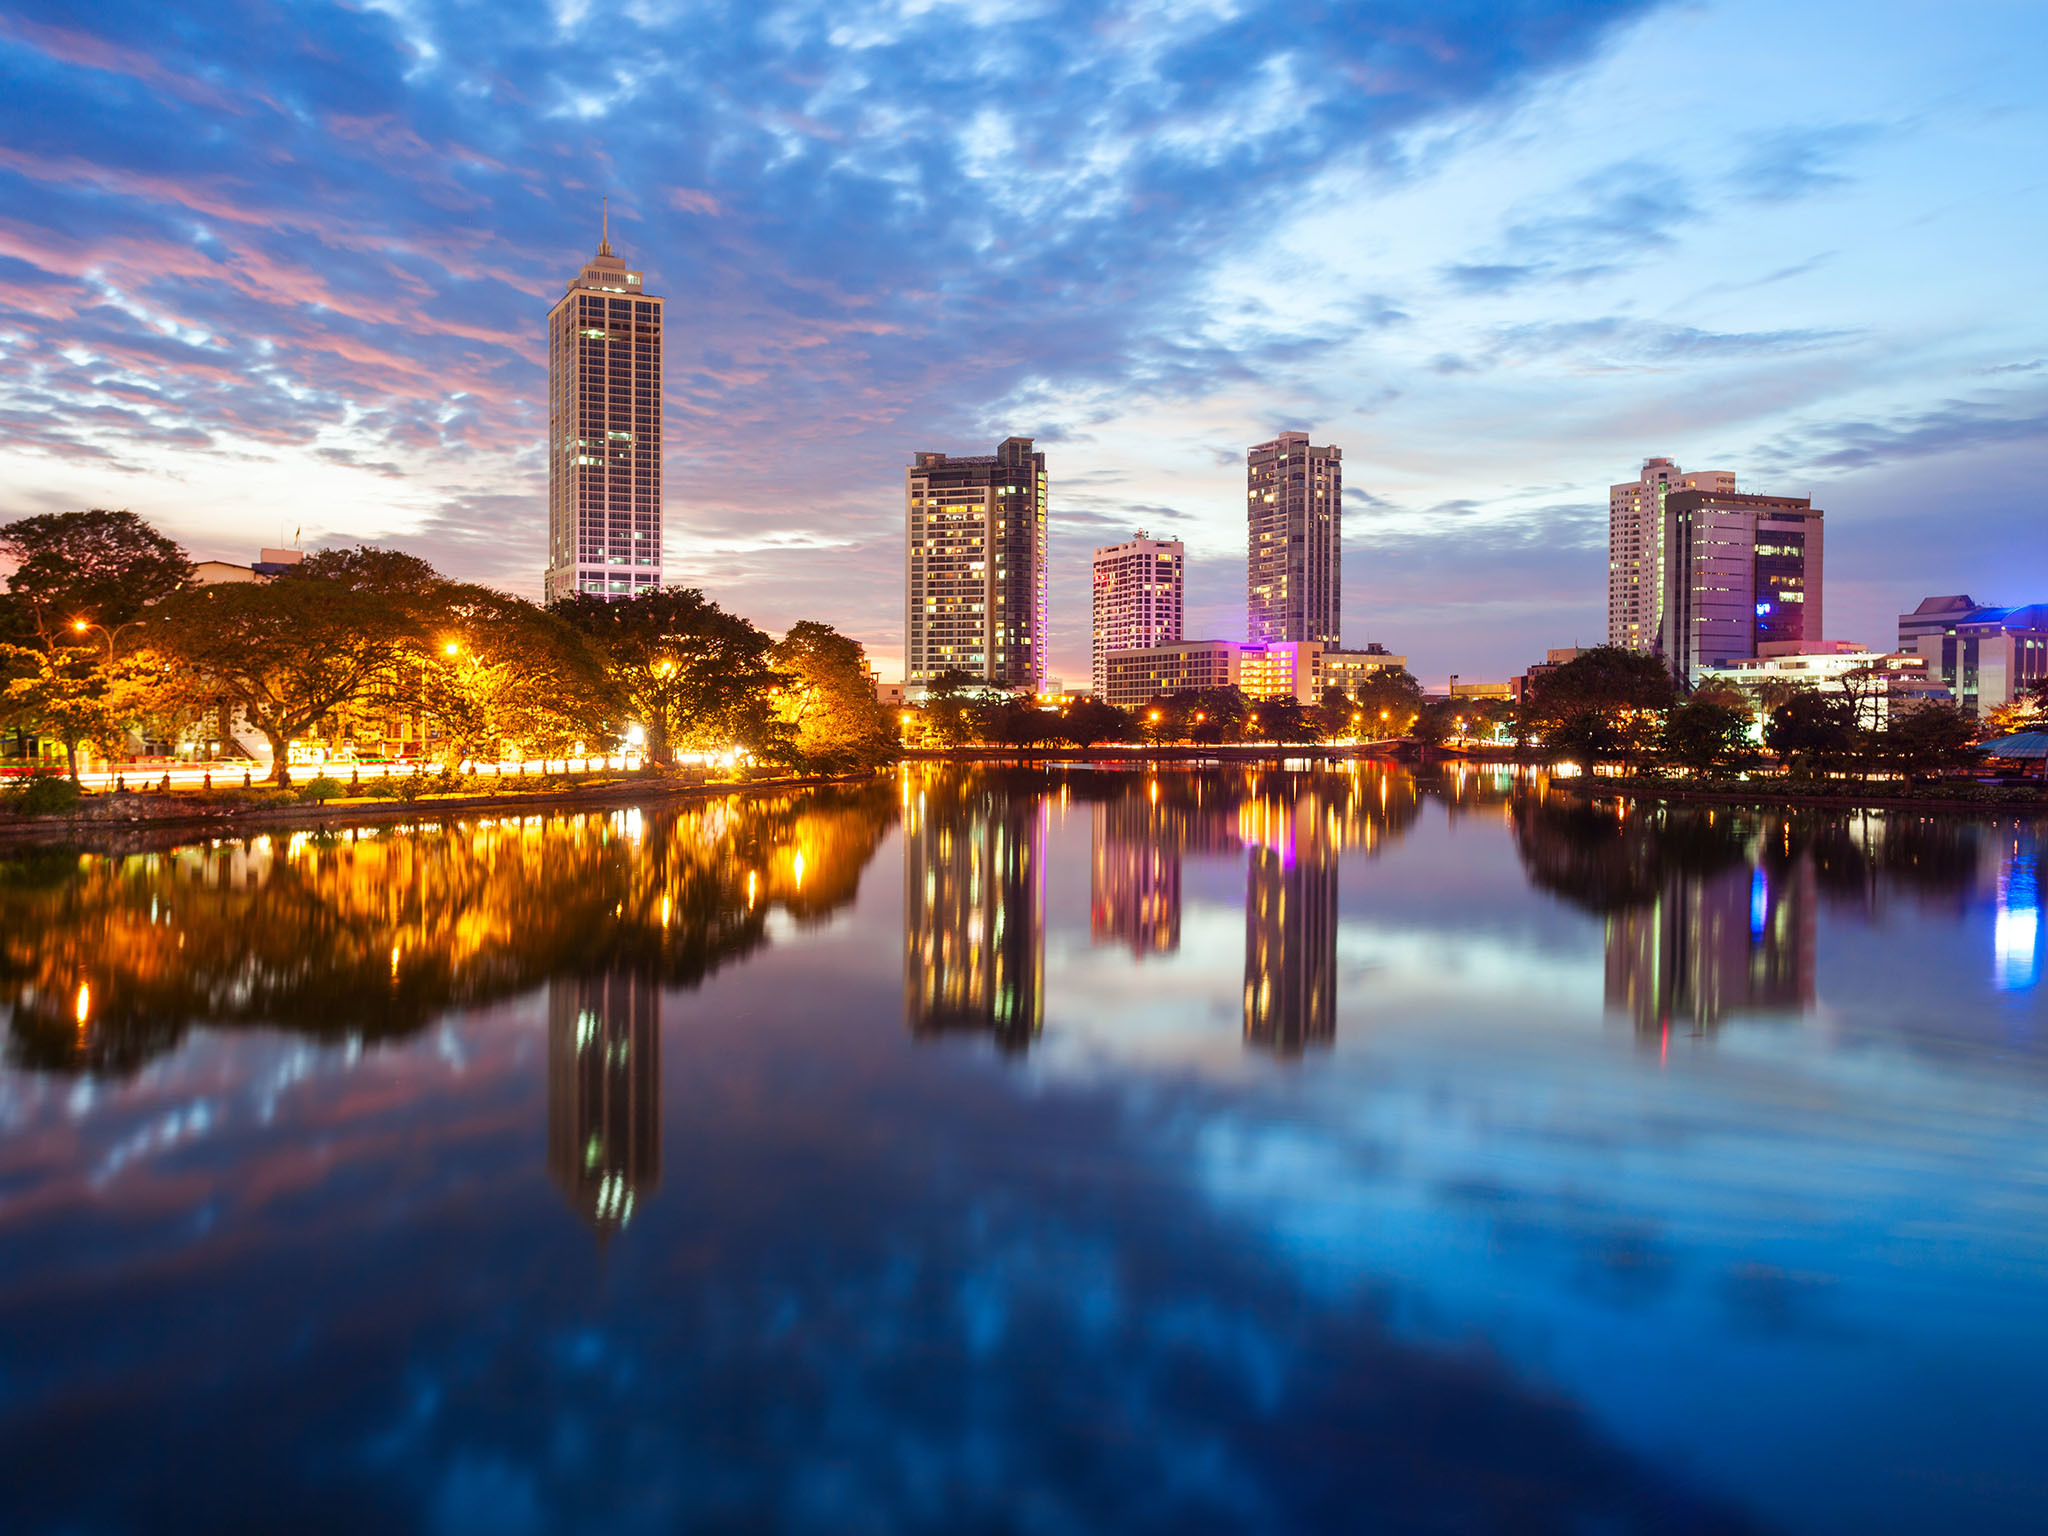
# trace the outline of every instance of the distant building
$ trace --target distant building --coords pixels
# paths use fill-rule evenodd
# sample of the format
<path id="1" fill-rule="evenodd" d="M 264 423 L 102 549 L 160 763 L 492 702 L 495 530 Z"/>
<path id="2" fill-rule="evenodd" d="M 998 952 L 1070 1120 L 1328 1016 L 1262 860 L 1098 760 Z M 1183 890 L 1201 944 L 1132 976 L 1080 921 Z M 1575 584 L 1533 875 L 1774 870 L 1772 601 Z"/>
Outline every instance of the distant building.
<path id="1" fill-rule="evenodd" d="M 1448 697 L 1454 700 L 1509 700 L 1515 695 L 1511 682 L 1466 682 L 1453 679 L 1449 685 Z"/>
<path id="2" fill-rule="evenodd" d="M 1608 645 L 1635 650 L 1651 651 L 1657 645 L 1662 615 L 1662 546 L 1665 497 L 1674 490 L 1735 491 L 1735 475 L 1722 471 L 1684 473 L 1671 459 L 1647 458 L 1637 479 L 1610 487 L 1610 533 Z"/>
<path id="3" fill-rule="evenodd" d="M 1174 643 L 1183 639 L 1185 545 L 1179 541 L 1152 540 L 1141 529 L 1135 540 L 1095 550 L 1092 562 L 1093 690 L 1098 698 L 1106 696 L 1106 654 Z"/>
<path id="4" fill-rule="evenodd" d="M 906 538 L 905 677 L 914 693 L 944 671 L 956 669 L 992 686 L 1041 688 L 1044 679 L 1048 565 L 1048 496 L 1044 453 L 1034 451 L 1030 437 L 1004 439 L 993 455 L 966 457 L 920 451 L 905 472 Z"/>
<path id="5" fill-rule="evenodd" d="M 1552 673 L 1582 654 L 1582 648 L 1576 647 L 1548 648 L 1544 662 L 1531 665 L 1521 676 L 1510 680 L 1509 685 L 1511 699 L 1519 706 L 1526 695 L 1529 686 L 1541 677 Z"/>
<path id="6" fill-rule="evenodd" d="M 663 584 L 662 371 L 664 299 L 645 293 L 641 276 L 611 251 L 608 222 L 597 253 L 578 273 L 548 315 L 549 381 L 548 427 L 549 547 L 543 598 L 551 602 L 578 593 L 623 600 Z"/>
<path id="7" fill-rule="evenodd" d="M 1253 446 L 1247 453 L 1248 539 L 1247 597 L 1248 617 L 1247 640 L 1257 645 L 1291 641 L 1341 645 L 1341 452 L 1336 446 L 1312 447 L 1305 432 L 1284 432 L 1274 440 Z"/>
<path id="8" fill-rule="evenodd" d="M 194 562 L 191 583 L 198 586 L 251 583 L 273 579 L 304 560 L 303 552 L 295 549 L 260 549 L 258 559 L 249 566 L 214 560 Z"/>
<path id="9" fill-rule="evenodd" d="M 1965 594 L 1927 598 L 1913 612 L 1899 616 L 1898 649 L 1925 657 L 1929 676 L 1946 686 L 1962 708 L 1980 716 L 2018 699 L 2026 685 L 2048 675 L 2048 603 L 2005 609 L 1978 605 Z"/>
<path id="10" fill-rule="evenodd" d="M 1770 655 L 1735 660 L 1723 668 L 1702 668 L 1698 681 L 1725 681 L 1756 695 L 1772 681 L 1805 685 L 1822 693 L 1847 695 L 1856 702 L 1858 725 L 1874 730 L 1885 728 L 1893 712 L 1949 696 L 1948 687 L 1930 675 L 1925 658 L 1915 654 L 1876 653 L 1850 642 L 1836 642 L 1809 652 L 1772 646 Z"/>
<path id="11" fill-rule="evenodd" d="M 1291 695 L 1306 705 L 1319 702 L 1325 689 L 1334 686 L 1350 694 L 1364 677 L 1377 670 L 1405 667 L 1405 658 L 1376 647 L 1363 651 L 1344 651 L 1312 642 L 1280 642 L 1256 645 L 1217 640 L 1199 640 L 1106 655 L 1104 659 L 1104 682 L 1098 697 L 1126 709 L 1181 691 L 1236 687 L 1252 699 Z"/>

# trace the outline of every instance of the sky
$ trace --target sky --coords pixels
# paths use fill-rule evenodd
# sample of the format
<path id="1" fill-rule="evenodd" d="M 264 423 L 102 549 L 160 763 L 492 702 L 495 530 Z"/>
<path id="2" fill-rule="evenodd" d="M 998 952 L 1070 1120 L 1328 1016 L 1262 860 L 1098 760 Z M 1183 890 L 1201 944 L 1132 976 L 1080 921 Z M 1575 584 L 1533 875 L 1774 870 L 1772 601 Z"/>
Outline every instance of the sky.
<path id="1" fill-rule="evenodd" d="M 252 559 L 259 545 L 391 543 L 450 573 L 538 598 L 545 550 L 545 312 L 597 244 L 599 199 L 611 197 L 613 244 L 667 301 L 667 572 L 772 630 L 818 618 L 864 641 L 886 677 L 901 673 L 903 467 L 918 449 L 985 454 L 1005 435 L 1033 436 L 1047 454 L 1053 506 L 1051 672 L 1086 678 L 1088 552 L 1140 529 L 1189 544 L 1189 637 L 1242 637 L 1245 447 L 1291 428 L 1344 449 L 1344 641 L 1387 644 L 1425 680 L 1503 678 L 1556 647 L 1604 637 L 1606 488 L 1657 454 L 1826 508 L 1828 637 L 1890 645 L 1897 613 L 1940 591 L 2000 604 L 2048 600 L 2042 483 L 2048 472 L 2047 7 L 2013 4 L 1391 0 L 1369 5 L 1002 0 L 710 4 L 417 0 L 322 3 L 0 3 L 0 519 L 89 506 L 129 507 L 205 558 Z"/>

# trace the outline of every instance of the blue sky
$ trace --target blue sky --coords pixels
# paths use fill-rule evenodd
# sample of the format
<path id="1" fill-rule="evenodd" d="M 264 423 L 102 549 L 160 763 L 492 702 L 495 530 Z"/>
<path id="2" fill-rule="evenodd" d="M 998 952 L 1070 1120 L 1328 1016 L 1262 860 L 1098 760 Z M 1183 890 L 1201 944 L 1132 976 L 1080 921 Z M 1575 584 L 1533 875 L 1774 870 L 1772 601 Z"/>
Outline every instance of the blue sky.
<path id="1" fill-rule="evenodd" d="M 0 516 L 88 505 L 130 506 L 205 555 L 242 558 L 302 526 L 307 545 L 375 538 L 418 550 L 450 572 L 537 595 L 544 539 L 543 313 L 595 242 L 598 197 L 613 196 L 615 243 L 669 300 L 667 485 L 674 574 L 772 628 L 819 617 L 864 639 L 889 673 L 900 648 L 901 467 L 918 448 L 977 451 L 1014 432 L 1047 448 L 1055 494 L 1053 670 L 1086 676 L 1086 553 L 1139 527 L 1190 542 L 1190 633 L 1236 635 L 1241 624 L 1243 447 L 1290 426 L 1346 449 L 1346 636 L 1406 651 L 1424 678 L 1496 676 L 1604 629 L 1605 488 L 1657 453 L 1827 508 L 1829 634 L 1885 644 L 1897 611 L 1938 590 L 2006 603 L 2048 599 L 2040 486 L 2048 469 L 2048 303 L 2043 297 L 2048 12 L 2036 4 L 1147 4 L 553 4 L 108 4 L 9 4 L 0 14 Z"/>

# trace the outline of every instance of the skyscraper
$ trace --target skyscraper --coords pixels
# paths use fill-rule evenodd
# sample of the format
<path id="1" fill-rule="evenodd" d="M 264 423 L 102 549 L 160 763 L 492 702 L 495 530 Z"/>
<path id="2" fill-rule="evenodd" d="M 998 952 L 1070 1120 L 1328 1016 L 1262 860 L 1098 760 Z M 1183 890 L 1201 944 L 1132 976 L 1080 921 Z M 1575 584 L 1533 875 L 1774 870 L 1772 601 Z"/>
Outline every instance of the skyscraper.
<path id="1" fill-rule="evenodd" d="M 607 222 L 600 248 L 549 313 L 549 561 L 544 583 L 546 601 L 578 592 L 623 599 L 661 586 L 663 554 L 661 423 L 663 299 L 644 293 L 641 276 L 611 251 Z"/>
<path id="2" fill-rule="evenodd" d="M 1182 639 L 1184 605 L 1184 545 L 1179 541 L 1149 540 L 1141 529 L 1135 540 L 1095 550 L 1092 565 L 1093 654 L 1092 689 L 1098 699 L 1106 698 L 1108 685 L 1106 662 L 1107 654 L 1175 643 Z"/>
<path id="3" fill-rule="evenodd" d="M 1046 624 L 1048 544 L 1046 458 L 1026 436 L 1005 439 L 992 455 L 959 457 L 920 451 L 905 472 L 906 522 L 905 683 L 920 687 L 945 670 L 956 669 L 996 686 L 1042 688 Z"/>
<path id="4" fill-rule="evenodd" d="M 1248 450 L 1248 640 L 1255 644 L 1283 641 L 1318 641 L 1332 646 L 1341 645 L 1341 451 L 1335 447 L 1312 447 L 1305 432 L 1288 432 Z"/>
<path id="5" fill-rule="evenodd" d="M 1730 472 L 1683 473 L 1669 459 L 1649 459 L 1637 481 L 1614 486 L 1610 493 L 1609 644 L 1662 655 L 1676 677 L 1695 682 L 1701 669 L 1763 654 L 1765 648 L 1816 647 L 1822 640 L 1823 513 L 1804 498 L 1739 493 Z"/>

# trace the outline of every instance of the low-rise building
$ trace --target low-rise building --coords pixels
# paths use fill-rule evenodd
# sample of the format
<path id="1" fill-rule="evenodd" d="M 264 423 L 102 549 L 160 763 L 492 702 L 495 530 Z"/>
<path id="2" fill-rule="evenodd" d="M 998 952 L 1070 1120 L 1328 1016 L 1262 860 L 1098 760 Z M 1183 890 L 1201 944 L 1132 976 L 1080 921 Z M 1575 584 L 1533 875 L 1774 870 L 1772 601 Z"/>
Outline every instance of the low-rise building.
<path id="1" fill-rule="evenodd" d="M 1893 712 L 1950 696 L 1946 686 L 1930 675 L 1925 659 L 1917 654 L 1875 652 L 1851 642 L 1836 641 L 1809 651 L 1786 645 L 1768 647 L 1772 654 L 1737 659 L 1724 667 L 1701 669 L 1700 683 L 1727 682 L 1754 696 L 1761 696 L 1769 683 L 1787 683 L 1850 696 L 1856 703 L 1858 724 L 1866 729 L 1883 730 Z"/>
<path id="2" fill-rule="evenodd" d="M 246 566 L 224 561 L 211 560 L 194 562 L 192 584 L 202 586 L 224 584 L 251 583 L 272 579 L 304 560 L 303 551 L 265 548 L 260 550 L 258 560 Z"/>
<path id="3" fill-rule="evenodd" d="M 1405 666 L 1405 658 L 1377 646 L 1352 652 L 1313 641 L 1287 641 L 1256 644 L 1204 639 L 1105 654 L 1103 701 L 1127 708 L 1181 691 L 1236 687 L 1253 700 L 1290 695 L 1306 705 L 1319 702 L 1325 689 L 1334 686 L 1348 693 L 1371 671 Z"/>
<path id="4" fill-rule="evenodd" d="M 1898 650 L 1925 658 L 1928 675 L 1946 686 L 1963 709 L 1981 716 L 2018 699 L 2027 686 L 2048 676 L 2048 602 L 2007 609 L 1980 605 L 1964 594 L 1926 598 L 1913 612 L 1899 616 Z"/>

